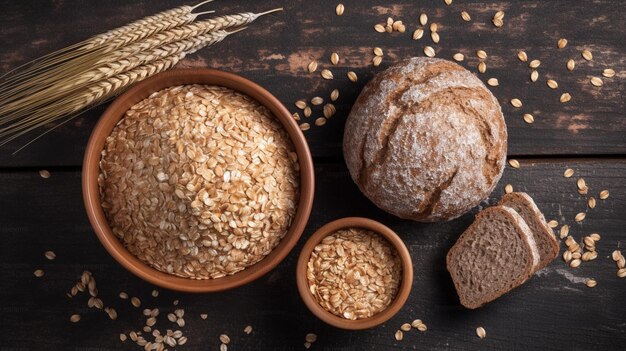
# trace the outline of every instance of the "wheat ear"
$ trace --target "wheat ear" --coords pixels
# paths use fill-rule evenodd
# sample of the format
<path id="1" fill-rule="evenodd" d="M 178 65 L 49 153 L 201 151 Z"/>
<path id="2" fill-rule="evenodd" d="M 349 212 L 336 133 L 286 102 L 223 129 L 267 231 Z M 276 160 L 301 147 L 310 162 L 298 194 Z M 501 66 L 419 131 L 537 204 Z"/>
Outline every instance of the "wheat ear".
<path id="1" fill-rule="evenodd" d="M 21 101 L 39 91 L 43 91 L 57 82 L 62 81 L 69 81 L 93 68 L 112 62 L 120 61 L 127 57 L 170 43 L 191 38 L 218 30 L 246 26 L 261 16 L 283 10 L 279 8 L 260 13 L 247 12 L 238 14 L 221 16 L 201 21 L 159 33 L 140 41 L 132 43 L 113 52 L 106 54 L 99 52 L 101 58 L 96 61 L 88 61 L 66 67 L 61 67 L 45 73 L 29 81 L 24 82 L 7 91 L 0 90 L 0 101 L 3 101 L 0 108 L 0 115 L 14 109 L 19 106 Z"/>
<path id="2" fill-rule="evenodd" d="M 17 111 L 10 109 L 15 106 L 8 105 L 5 112 L 4 107 L 0 109 L 0 114 L 7 114 L 2 122 L 7 123 L 30 114 L 39 109 L 60 99 L 64 99 L 65 96 L 83 88 L 89 84 L 109 78 L 144 64 L 160 59 L 182 53 L 189 53 L 193 50 L 194 52 L 204 47 L 218 43 L 235 31 L 228 32 L 221 30 L 189 39 L 176 42 L 169 44 L 125 58 L 119 61 L 109 63 L 103 66 L 92 70 L 78 77 L 74 80 L 69 82 L 60 82 L 46 89 L 25 97 L 20 104 L 25 107 Z"/>
<path id="3" fill-rule="evenodd" d="M 108 62 L 118 61 L 126 57 L 170 43 L 188 39 L 215 31 L 245 26 L 251 23 L 258 18 L 264 15 L 283 10 L 282 8 L 278 8 L 272 10 L 260 13 L 253 13 L 249 12 L 230 15 L 221 16 L 193 23 L 156 34 L 139 42 L 123 47 L 109 55 L 102 58 L 100 64 L 104 64 Z"/>
<path id="4" fill-rule="evenodd" d="M 218 33 L 210 34 L 191 40 L 183 47 L 188 50 L 147 63 L 88 86 L 86 91 L 79 90 L 61 99 L 42 107 L 18 122 L 0 129 L 0 146 L 30 131 L 60 119 L 68 115 L 73 115 L 84 109 L 106 100 L 120 93 L 130 85 L 157 73 L 170 69 L 189 53 L 194 52 L 206 46 L 215 44 L 229 35 L 245 29 L 242 28 L 228 32 L 222 31 Z"/>
<path id="5" fill-rule="evenodd" d="M 193 6 L 182 6 L 155 14 L 141 19 L 124 26 L 95 36 L 82 42 L 60 50 L 21 66 L 6 74 L 2 78 L 7 77 L 0 85 L 0 92 L 2 87 L 14 85 L 24 81 L 38 74 L 55 75 L 66 72 L 68 67 L 75 65 L 74 59 L 86 60 L 90 57 L 100 57 L 105 53 L 110 52 L 126 44 L 140 40 L 159 32 L 168 30 L 178 26 L 190 23 L 200 15 L 215 12 L 211 11 L 199 13 L 191 13 L 194 9 L 214 0 L 208 0 Z M 46 71 L 53 66 L 57 66 L 52 72 Z"/>

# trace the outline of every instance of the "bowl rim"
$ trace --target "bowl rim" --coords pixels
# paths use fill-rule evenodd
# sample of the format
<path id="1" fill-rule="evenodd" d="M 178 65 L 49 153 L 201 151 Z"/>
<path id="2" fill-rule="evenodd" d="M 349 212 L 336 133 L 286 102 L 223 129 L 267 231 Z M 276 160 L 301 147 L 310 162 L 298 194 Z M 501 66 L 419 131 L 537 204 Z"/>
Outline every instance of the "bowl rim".
<path id="1" fill-rule="evenodd" d="M 393 230 L 381 223 L 368 218 L 356 217 L 347 217 L 332 221 L 319 228 L 307 241 L 300 253 L 296 270 L 296 278 L 299 293 L 304 303 L 315 316 L 330 325 L 347 330 L 359 330 L 371 328 L 386 322 L 400 310 L 406 302 L 410 294 L 413 281 L 413 268 L 410 253 L 402 240 Z M 369 318 L 350 320 L 339 317 L 324 309 L 314 298 L 310 292 L 307 276 L 307 264 L 314 248 L 323 238 L 336 231 L 345 228 L 361 228 L 373 231 L 384 237 L 396 250 L 400 257 L 402 268 L 402 279 L 395 299 L 386 309 Z"/>
<path id="2" fill-rule="evenodd" d="M 292 250 L 301 236 L 308 221 L 312 208 L 314 192 L 314 171 L 312 157 L 304 135 L 290 113 L 282 103 L 268 91 L 254 82 L 235 74 L 219 70 L 203 68 L 181 69 L 163 72 L 138 83 L 114 100 L 99 119 L 88 141 L 83 160 L 82 175 L 82 189 L 84 203 L 89 220 L 99 240 L 112 257 L 130 272 L 144 280 L 160 287 L 185 292 L 198 293 L 223 291 L 243 285 L 261 277 L 277 266 Z M 286 234 L 272 251 L 260 261 L 235 274 L 215 279 L 197 280 L 180 277 L 159 271 L 144 263 L 128 251 L 110 229 L 100 202 L 100 196 L 98 183 L 99 163 L 106 138 L 128 109 L 151 94 L 169 87 L 188 84 L 198 84 L 223 86 L 247 95 L 269 109 L 287 131 L 296 151 L 300 168 L 300 196 L 296 213 Z"/>

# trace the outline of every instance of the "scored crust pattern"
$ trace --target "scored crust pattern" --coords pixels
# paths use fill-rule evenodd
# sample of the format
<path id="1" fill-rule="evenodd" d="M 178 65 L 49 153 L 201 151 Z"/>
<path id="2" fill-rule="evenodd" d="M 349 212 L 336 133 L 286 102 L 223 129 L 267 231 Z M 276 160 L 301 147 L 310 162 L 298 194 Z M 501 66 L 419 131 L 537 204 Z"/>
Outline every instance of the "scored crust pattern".
<path id="1" fill-rule="evenodd" d="M 428 222 L 453 219 L 463 214 L 487 197 L 499 180 L 505 163 L 507 142 L 506 126 L 497 100 L 478 78 L 457 64 L 442 59 L 412 58 L 403 61 L 379 74 L 368 83 L 357 100 L 346 123 L 343 146 L 345 159 L 352 178 L 364 194 L 379 207 L 402 218 Z"/>

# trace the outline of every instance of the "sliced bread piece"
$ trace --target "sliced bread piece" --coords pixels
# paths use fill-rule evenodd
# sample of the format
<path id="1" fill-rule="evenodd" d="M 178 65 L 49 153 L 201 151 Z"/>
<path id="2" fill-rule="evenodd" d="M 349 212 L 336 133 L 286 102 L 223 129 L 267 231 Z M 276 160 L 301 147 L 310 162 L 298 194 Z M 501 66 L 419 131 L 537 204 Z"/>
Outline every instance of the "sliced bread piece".
<path id="1" fill-rule="evenodd" d="M 552 230 L 548 225 L 544 216 L 538 208 L 532 198 L 527 194 L 523 192 L 513 192 L 503 196 L 498 205 L 510 207 L 519 213 L 533 233 L 534 239 L 538 249 L 540 257 L 539 265 L 537 270 L 544 268 L 558 256 L 559 250 L 559 246 L 556 238 Z"/>
<path id="2" fill-rule="evenodd" d="M 505 206 L 494 206 L 484 210 L 478 214 L 475 220 L 461 236 L 447 254 L 447 268 L 451 275 L 462 305 L 470 309 L 475 309 L 497 298 L 525 282 L 533 273 L 539 262 L 539 255 L 531 231 L 522 218 L 516 211 Z"/>

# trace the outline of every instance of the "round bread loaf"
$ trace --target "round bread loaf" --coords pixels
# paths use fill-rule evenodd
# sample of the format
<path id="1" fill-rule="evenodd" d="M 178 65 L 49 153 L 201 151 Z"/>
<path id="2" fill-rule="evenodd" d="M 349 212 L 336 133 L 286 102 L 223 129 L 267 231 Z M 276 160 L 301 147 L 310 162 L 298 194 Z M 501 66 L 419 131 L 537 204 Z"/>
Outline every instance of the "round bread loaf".
<path id="1" fill-rule="evenodd" d="M 475 75 L 455 63 L 441 59 L 423 58 L 413 58 L 403 61 L 376 75 L 365 87 L 359 96 L 346 122 L 343 144 L 344 156 L 352 178 L 364 194 L 380 208 L 402 218 L 425 222 L 450 220 L 467 212 L 490 194 L 500 178 L 505 164 L 507 144 L 506 126 L 498 101 Z"/>

